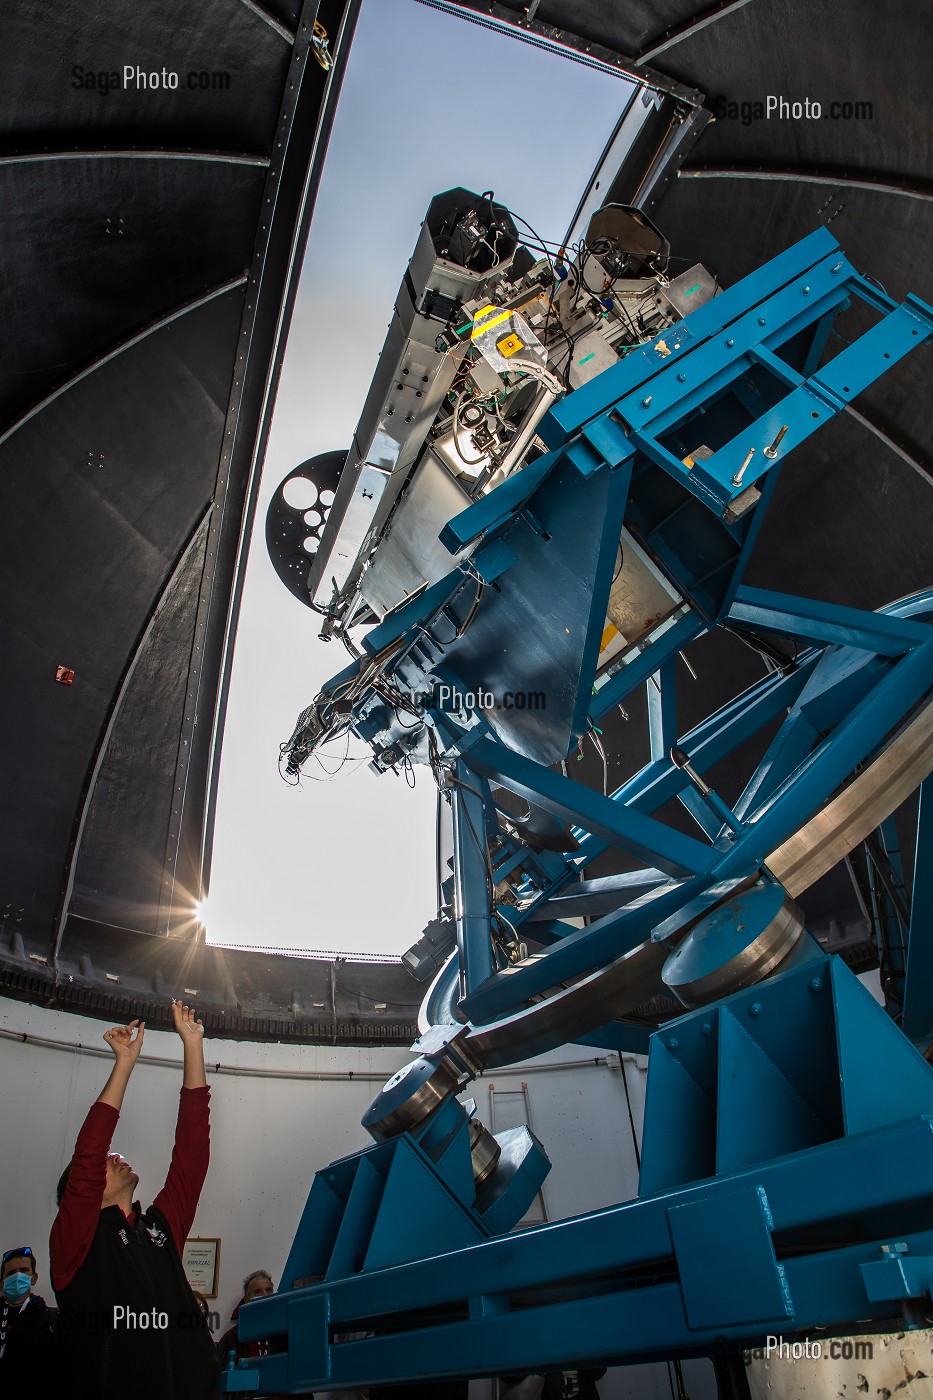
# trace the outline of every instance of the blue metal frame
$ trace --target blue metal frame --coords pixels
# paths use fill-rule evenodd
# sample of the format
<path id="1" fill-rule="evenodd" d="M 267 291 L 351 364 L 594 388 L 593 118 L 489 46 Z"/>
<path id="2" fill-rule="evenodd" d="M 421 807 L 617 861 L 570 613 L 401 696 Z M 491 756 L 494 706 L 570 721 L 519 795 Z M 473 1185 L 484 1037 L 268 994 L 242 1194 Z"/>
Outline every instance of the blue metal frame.
<path id="1" fill-rule="evenodd" d="M 842 1325 L 858 1319 L 890 1320 L 899 1300 L 926 1292 L 933 1262 L 933 1073 L 841 961 L 815 955 L 810 962 L 714 1007 L 688 1014 L 652 1037 L 640 1199 L 587 1215 L 420 1259 L 304 1286 L 293 1283 L 316 1260 L 300 1230 L 280 1293 L 241 1311 L 240 1335 L 246 1340 L 288 1334 L 288 1354 L 252 1361 L 264 1388 L 279 1391 L 374 1384 L 392 1377 L 448 1377 L 569 1366 L 583 1358 L 602 1363 L 708 1353 L 722 1337 L 751 1346 L 769 1332 Z M 887 1229 L 872 1230 L 882 1182 Z M 375 1332 L 366 1340 L 342 1342 L 341 1333 Z M 889 1073 L 883 1080 L 876 1071 L 879 1048 Z M 307 1213 L 302 1226 L 314 1237 L 315 1219 Z M 400 1238 L 410 1222 L 395 1217 Z M 817 1244 L 805 1243 L 818 1225 Z"/>
<path id="2" fill-rule="evenodd" d="M 448 523 L 441 539 L 463 558 L 445 579 L 403 604 L 365 639 L 365 657 L 324 688 L 335 698 L 353 692 L 353 725 L 379 751 L 397 748 L 433 766 L 453 809 L 460 1015 L 485 1028 L 702 912 L 734 882 L 772 878 L 763 864 L 933 692 L 933 597 L 924 594 L 874 614 L 748 587 L 742 577 L 785 456 L 933 331 L 933 310 L 911 296 L 898 306 L 853 269 L 830 234 L 822 228 L 554 406 L 538 429 L 548 451 Z M 547 1166 L 537 1145 L 524 1143 L 528 1172 L 497 1219 L 473 1188 L 465 1113 L 449 1094 L 423 1124 L 318 1173 L 278 1295 L 241 1310 L 241 1338 L 287 1336 L 287 1353 L 258 1359 L 225 1383 L 288 1393 L 433 1376 L 463 1376 L 708 1353 L 720 1337 L 751 1344 L 768 1332 L 888 1319 L 933 1282 L 933 1071 L 906 1037 L 924 1047 L 933 1028 L 933 816 L 928 785 L 921 799 L 901 1031 L 838 959 L 827 959 L 806 934 L 790 960 L 769 980 L 669 1022 L 652 1035 L 639 1200 L 497 1240 Z M 677 653 L 718 623 L 803 644 L 796 658 L 686 734 L 677 735 Z M 560 692 L 559 721 L 518 723 L 505 711 L 449 713 L 433 702 L 438 679 L 482 688 L 494 659 L 500 676 L 529 682 L 526 652 L 500 645 L 540 601 L 554 626 L 551 673 Z M 654 560 L 681 601 L 662 622 L 596 675 L 620 521 Z M 650 753 L 643 770 L 605 797 L 553 770 L 583 734 L 647 683 Z M 577 850 L 536 852 L 498 828 L 491 782 L 570 826 Z M 785 712 L 787 717 L 733 809 L 708 787 L 702 775 Z M 410 1078 L 420 1086 L 445 1064 L 457 1084 L 475 1072 L 458 1025 L 425 1039 Z M 541 952 L 506 969 L 493 886 L 508 875 L 524 902 L 508 921 Z M 876 325 L 821 367 L 834 316 L 855 297 L 879 313 Z M 646 867 L 634 880 L 579 885 L 581 874 L 610 845 Z M 425 720 L 401 724 L 391 701 L 364 683 L 374 661 Z M 617 1022 L 583 1038 L 590 1044 L 645 1048 L 645 1027 Z M 655 815 L 673 797 L 696 819 L 699 834 L 684 836 Z M 601 911 L 584 929 L 569 925 L 576 897 Z"/>

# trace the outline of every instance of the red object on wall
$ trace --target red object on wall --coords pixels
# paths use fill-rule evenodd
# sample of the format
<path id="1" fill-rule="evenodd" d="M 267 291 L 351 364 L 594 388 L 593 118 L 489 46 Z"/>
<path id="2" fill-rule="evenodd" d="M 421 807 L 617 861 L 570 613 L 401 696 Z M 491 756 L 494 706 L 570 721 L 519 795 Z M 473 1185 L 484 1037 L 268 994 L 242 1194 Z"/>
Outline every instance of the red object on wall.
<path id="1" fill-rule="evenodd" d="M 60 665 L 56 669 L 56 681 L 65 685 L 73 685 L 75 678 L 75 671 L 71 668 Z"/>

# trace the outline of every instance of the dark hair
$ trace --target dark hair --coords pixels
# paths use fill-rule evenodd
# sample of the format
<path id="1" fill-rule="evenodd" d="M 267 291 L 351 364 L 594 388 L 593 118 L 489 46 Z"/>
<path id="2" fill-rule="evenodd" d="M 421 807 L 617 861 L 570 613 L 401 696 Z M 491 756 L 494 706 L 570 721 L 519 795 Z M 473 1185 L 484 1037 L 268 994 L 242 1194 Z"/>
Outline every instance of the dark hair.
<path id="1" fill-rule="evenodd" d="M 68 1185 L 71 1168 L 70 1161 L 62 1173 L 57 1184 L 56 1195 L 57 1204 L 60 1205 Z"/>
<path id="2" fill-rule="evenodd" d="M 27 1254 L 17 1253 L 11 1254 L 4 1258 L 0 1267 L 0 1280 L 5 1279 L 6 1275 L 6 1264 L 20 1258 L 27 1258 L 31 1266 L 32 1275 L 35 1277 L 37 1270 L 35 1257 L 31 1250 Z"/>
<path id="3" fill-rule="evenodd" d="M 265 1269 L 257 1269 L 246 1276 L 243 1282 L 243 1297 L 245 1298 L 249 1285 L 256 1278 L 265 1278 L 269 1283 L 275 1285 L 271 1276 Z"/>

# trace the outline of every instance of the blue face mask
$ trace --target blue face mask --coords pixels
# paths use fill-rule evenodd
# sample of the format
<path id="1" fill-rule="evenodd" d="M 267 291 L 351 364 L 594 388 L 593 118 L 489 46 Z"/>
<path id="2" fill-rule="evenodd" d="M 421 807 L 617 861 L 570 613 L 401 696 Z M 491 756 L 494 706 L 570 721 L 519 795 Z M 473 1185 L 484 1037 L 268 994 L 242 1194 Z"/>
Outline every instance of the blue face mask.
<path id="1" fill-rule="evenodd" d="M 15 1304 L 21 1303 L 31 1289 L 31 1280 L 29 1276 L 21 1273 L 15 1273 L 8 1276 L 3 1282 L 3 1294 L 8 1301 Z"/>

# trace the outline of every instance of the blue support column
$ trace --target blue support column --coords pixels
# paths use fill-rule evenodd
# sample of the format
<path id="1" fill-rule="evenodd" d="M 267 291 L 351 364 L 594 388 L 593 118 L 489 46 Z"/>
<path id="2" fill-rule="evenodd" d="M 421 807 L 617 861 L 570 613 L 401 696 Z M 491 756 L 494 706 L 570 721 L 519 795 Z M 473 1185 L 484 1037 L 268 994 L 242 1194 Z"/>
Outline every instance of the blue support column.
<path id="1" fill-rule="evenodd" d="M 455 782 L 451 792 L 454 852 L 454 908 L 460 964 L 461 998 L 489 979 L 493 970 L 490 919 L 492 895 L 486 840 L 486 785 L 460 758 L 455 765 Z"/>
<path id="2" fill-rule="evenodd" d="M 876 654 L 898 656 L 929 639 L 930 631 L 924 624 L 905 619 L 888 611 L 870 612 L 741 585 L 729 612 L 729 620 L 765 632 L 773 632 L 820 644 L 835 644 L 858 647 Z"/>
<path id="3" fill-rule="evenodd" d="M 665 661 L 659 669 L 650 676 L 647 691 L 650 752 L 651 760 L 666 758 L 677 738 L 676 697 L 676 676 L 673 657 Z"/>
<path id="4" fill-rule="evenodd" d="M 572 781 L 490 739 L 482 739 L 468 749 L 466 758 L 473 771 L 493 780 L 563 820 L 573 822 L 653 867 L 677 876 L 702 873 L 709 869 L 715 854 L 709 847 L 627 807 Z"/>

